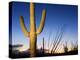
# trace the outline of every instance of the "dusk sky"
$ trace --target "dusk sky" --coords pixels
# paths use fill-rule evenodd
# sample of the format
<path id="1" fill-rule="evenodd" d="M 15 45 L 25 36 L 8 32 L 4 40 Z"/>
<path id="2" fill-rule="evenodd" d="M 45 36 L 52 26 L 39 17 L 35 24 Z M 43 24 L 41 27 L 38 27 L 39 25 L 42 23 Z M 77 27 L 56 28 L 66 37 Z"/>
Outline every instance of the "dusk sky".
<path id="1" fill-rule="evenodd" d="M 44 36 L 45 42 L 45 47 L 48 48 L 47 45 L 48 47 L 49 34 L 50 36 L 50 43 L 54 41 L 55 40 L 55 36 L 56 36 L 58 29 L 60 32 L 60 28 L 63 27 L 61 26 L 65 24 L 66 26 L 63 37 L 62 36 L 62 40 L 63 44 L 65 40 L 66 41 L 69 43 L 69 42 L 73 42 L 75 45 L 78 39 L 78 12 L 77 14 L 78 10 L 77 6 L 71 5 L 64 5 L 50 4 L 46 4 L 38 3 L 40 4 L 35 3 L 35 14 L 36 28 L 37 26 L 36 30 L 37 29 L 39 25 L 41 20 L 42 10 L 45 9 L 46 9 L 46 18 L 44 28 L 42 32 L 37 37 L 37 46 L 39 49 L 42 45 L 42 40 Z M 29 38 L 24 36 L 24 35 L 21 28 L 20 23 L 20 18 L 18 17 L 23 16 L 24 18 L 25 24 L 29 32 L 30 30 L 29 26 L 30 20 L 30 10 L 29 12 L 30 8 L 29 10 L 30 6 L 29 3 L 19 2 L 13 2 L 12 5 L 12 44 L 14 45 L 18 44 L 22 44 L 27 48 L 25 49 L 29 48 Z"/>

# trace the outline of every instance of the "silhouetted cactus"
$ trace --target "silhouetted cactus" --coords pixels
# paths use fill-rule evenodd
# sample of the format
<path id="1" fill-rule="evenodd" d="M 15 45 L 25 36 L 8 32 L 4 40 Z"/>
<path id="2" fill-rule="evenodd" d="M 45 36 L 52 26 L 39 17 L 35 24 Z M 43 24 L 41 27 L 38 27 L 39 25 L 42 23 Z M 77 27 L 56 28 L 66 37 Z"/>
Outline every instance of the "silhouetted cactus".
<path id="1" fill-rule="evenodd" d="M 63 44 L 64 49 L 64 53 L 67 53 L 68 51 L 67 43 L 66 41 L 64 46 Z"/>
<path id="2" fill-rule="evenodd" d="M 78 46 L 77 41 L 75 45 L 74 46 L 73 42 L 71 42 L 72 47 L 71 48 L 72 51 L 77 51 L 78 50 Z"/>
<path id="3" fill-rule="evenodd" d="M 43 55 L 44 53 L 44 37 L 43 39 Z"/>
<path id="4" fill-rule="evenodd" d="M 35 57 L 36 56 L 36 52 L 37 46 L 36 48 L 37 40 L 37 35 L 41 33 L 43 29 L 45 21 L 46 13 L 45 9 L 43 9 L 42 13 L 42 17 L 40 25 L 38 29 L 37 30 L 36 32 L 36 24 L 34 18 L 35 17 L 34 12 L 34 5 L 31 1 L 30 6 L 30 32 L 28 32 L 26 27 L 25 26 L 23 16 L 20 16 L 20 24 L 23 32 L 25 36 L 29 37 L 30 39 L 30 57 Z"/>

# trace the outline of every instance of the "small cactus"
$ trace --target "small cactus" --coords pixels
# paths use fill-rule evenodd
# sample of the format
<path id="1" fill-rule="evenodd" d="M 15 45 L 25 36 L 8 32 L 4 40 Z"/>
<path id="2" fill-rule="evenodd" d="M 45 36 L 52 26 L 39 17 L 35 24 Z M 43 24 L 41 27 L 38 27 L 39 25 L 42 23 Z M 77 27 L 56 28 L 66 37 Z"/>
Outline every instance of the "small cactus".
<path id="1" fill-rule="evenodd" d="M 63 44 L 64 50 L 65 55 L 68 51 L 67 43 L 66 41 L 64 46 Z"/>
<path id="2" fill-rule="evenodd" d="M 43 39 L 43 55 L 44 53 L 44 37 Z"/>
<path id="3" fill-rule="evenodd" d="M 38 28 L 36 32 L 36 24 L 34 18 L 34 5 L 31 1 L 30 6 L 30 32 L 28 32 L 26 26 L 25 27 L 23 16 L 20 16 L 20 24 L 23 32 L 25 36 L 29 37 L 30 39 L 30 57 L 35 57 L 36 56 L 37 44 L 37 35 L 41 33 L 43 29 L 45 21 L 46 15 L 46 10 L 44 9 L 43 8 L 41 21 L 39 28 Z"/>

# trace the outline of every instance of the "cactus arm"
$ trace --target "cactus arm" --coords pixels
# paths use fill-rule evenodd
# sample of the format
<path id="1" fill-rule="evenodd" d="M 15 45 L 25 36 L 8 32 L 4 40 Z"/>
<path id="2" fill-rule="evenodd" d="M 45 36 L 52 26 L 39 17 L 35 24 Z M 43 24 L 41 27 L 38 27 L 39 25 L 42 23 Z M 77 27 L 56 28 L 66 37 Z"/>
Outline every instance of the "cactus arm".
<path id="1" fill-rule="evenodd" d="M 37 30 L 37 34 L 40 34 L 42 32 L 44 25 L 46 16 L 46 12 L 45 8 L 42 12 L 42 16 L 40 24 L 38 29 Z"/>
<path id="2" fill-rule="evenodd" d="M 20 16 L 20 23 L 22 30 L 24 34 L 24 35 L 29 37 L 29 32 L 28 32 L 26 27 L 25 26 L 23 16 Z"/>

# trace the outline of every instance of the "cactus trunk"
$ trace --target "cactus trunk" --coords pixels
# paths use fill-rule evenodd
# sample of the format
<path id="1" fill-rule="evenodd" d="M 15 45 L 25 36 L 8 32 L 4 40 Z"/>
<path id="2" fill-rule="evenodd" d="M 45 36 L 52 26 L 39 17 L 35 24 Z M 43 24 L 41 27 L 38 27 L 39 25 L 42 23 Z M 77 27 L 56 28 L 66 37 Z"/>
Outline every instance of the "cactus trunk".
<path id="1" fill-rule="evenodd" d="M 36 52 L 37 48 L 36 49 L 37 44 L 36 46 L 37 42 L 37 38 L 36 34 L 34 34 L 30 36 L 30 57 L 35 57 L 36 56 Z"/>
<path id="2" fill-rule="evenodd" d="M 31 1 L 30 6 L 30 56 L 32 57 L 36 56 L 36 45 L 37 41 L 36 43 L 37 39 L 36 30 L 36 25 L 34 19 L 34 15 L 35 17 L 34 12 L 34 5 Z"/>

